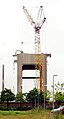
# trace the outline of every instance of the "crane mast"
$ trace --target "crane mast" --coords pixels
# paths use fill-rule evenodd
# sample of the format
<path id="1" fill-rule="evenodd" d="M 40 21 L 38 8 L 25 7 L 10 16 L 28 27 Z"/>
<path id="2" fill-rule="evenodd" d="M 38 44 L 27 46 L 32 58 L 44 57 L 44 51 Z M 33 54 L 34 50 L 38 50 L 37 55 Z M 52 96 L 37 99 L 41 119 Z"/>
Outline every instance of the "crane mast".
<path id="1" fill-rule="evenodd" d="M 41 50 L 40 37 L 40 30 L 42 26 L 46 20 L 45 15 L 42 21 L 41 19 L 43 11 L 43 7 L 41 6 L 40 5 L 39 12 L 38 13 L 36 22 L 34 22 L 33 18 L 32 18 L 27 9 L 23 6 L 23 10 L 26 16 L 31 24 L 35 30 L 35 38 L 34 42 L 35 46 L 35 55 L 34 60 L 35 64 L 35 68 L 36 82 L 36 88 L 40 91 L 42 91 L 43 90 L 42 85 L 43 78 L 41 73 L 42 65 L 43 65 L 42 62 L 42 57 Z M 38 76 L 38 71 L 39 69 L 39 74 L 40 74 L 39 78 L 37 78 Z"/>

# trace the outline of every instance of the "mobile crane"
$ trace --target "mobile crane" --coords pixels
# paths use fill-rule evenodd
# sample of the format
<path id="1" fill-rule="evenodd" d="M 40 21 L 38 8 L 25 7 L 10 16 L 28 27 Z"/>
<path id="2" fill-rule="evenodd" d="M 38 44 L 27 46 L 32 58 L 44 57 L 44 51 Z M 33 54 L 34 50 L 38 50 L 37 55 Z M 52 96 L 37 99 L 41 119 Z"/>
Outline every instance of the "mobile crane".
<path id="1" fill-rule="evenodd" d="M 35 30 L 35 38 L 34 42 L 35 46 L 35 55 L 34 60 L 35 64 L 36 78 L 36 88 L 41 91 L 42 91 L 42 78 L 43 78 L 41 74 L 42 62 L 42 55 L 41 50 L 40 37 L 40 30 L 42 26 L 46 20 L 46 19 L 45 15 L 42 21 L 41 18 L 41 17 L 43 13 L 43 6 L 40 6 L 39 11 L 38 13 L 36 23 L 31 16 L 28 11 L 25 7 L 26 6 L 23 6 L 23 10 L 26 16 L 31 24 Z M 40 75 L 39 78 L 37 78 L 38 74 L 38 70 L 37 72 L 38 69 L 40 71 Z"/>

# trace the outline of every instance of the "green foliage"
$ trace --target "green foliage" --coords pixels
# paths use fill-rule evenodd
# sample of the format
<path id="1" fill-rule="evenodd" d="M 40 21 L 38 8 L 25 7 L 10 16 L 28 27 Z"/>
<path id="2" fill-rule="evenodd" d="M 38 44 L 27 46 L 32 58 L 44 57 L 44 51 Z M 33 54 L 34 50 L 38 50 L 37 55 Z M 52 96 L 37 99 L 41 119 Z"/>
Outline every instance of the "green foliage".
<path id="1" fill-rule="evenodd" d="M 29 102 L 35 102 L 35 97 L 37 102 L 38 94 L 38 92 L 36 88 L 32 89 L 34 90 L 29 91 L 29 92 L 26 97 L 26 100 Z"/>
<path id="2" fill-rule="evenodd" d="M 44 95 L 45 93 L 41 91 L 39 94 L 39 101 L 40 103 L 44 102 Z M 46 95 L 45 96 L 46 98 Z"/>
<path id="3" fill-rule="evenodd" d="M 28 102 L 32 102 L 35 103 L 35 99 L 37 103 L 38 101 L 38 97 L 39 99 L 39 101 L 40 103 L 44 102 L 44 97 L 45 99 L 45 100 L 47 103 L 50 99 L 51 95 L 49 91 L 44 92 L 40 91 L 39 93 L 35 87 L 33 90 L 29 91 L 29 92 L 26 97 L 26 99 Z"/>
<path id="4" fill-rule="evenodd" d="M 49 101 L 51 97 L 51 95 L 50 91 L 46 90 L 48 91 L 44 92 L 45 94 L 45 98 L 46 102 L 50 102 Z"/>
<path id="5" fill-rule="evenodd" d="M 58 84 L 55 84 L 55 96 L 54 94 L 55 98 L 55 101 L 58 102 L 63 102 L 64 100 L 64 83 L 60 84 L 58 81 Z"/>
<path id="6" fill-rule="evenodd" d="M 61 85 L 58 81 L 58 84 L 55 84 L 55 90 L 56 92 L 60 92 L 63 93 L 64 91 L 64 83 L 61 83 Z"/>
<path id="7" fill-rule="evenodd" d="M 63 102 L 64 100 L 64 94 L 63 94 L 60 92 L 56 92 L 55 95 L 55 101 L 58 102 Z"/>
<path id="8" fill-rule="evenodd" d="M 7 102 L 15 100 L 15 96 L 10 89 L 5 88 L 1 93 L 1 102 L 7 101 Z"/>
<path id="9" fill-rule="evenodd" d="M 16 101 L 24 102 L 24 93 L 23 95 L 20 91 L 16 96 Z"/>

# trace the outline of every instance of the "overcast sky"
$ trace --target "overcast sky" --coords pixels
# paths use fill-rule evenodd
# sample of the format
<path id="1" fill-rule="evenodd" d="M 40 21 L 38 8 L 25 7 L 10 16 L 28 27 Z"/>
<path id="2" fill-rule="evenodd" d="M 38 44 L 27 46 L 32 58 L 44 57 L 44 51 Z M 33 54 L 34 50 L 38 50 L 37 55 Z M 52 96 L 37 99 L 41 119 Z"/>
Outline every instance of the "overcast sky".
<path id="1" fill-rule="evenodd" d="M 14 55 L 16 50 L 21 50 L 21 49 L 26 53 L 34 53 L 34 30 L 32 26 L 31 26 L 24 13 L 23 14 L 22 6 L 24 6 L 26 7 L 33 18 L 35 20 L 37 16 L 38 10 L 41 5 L 43 6 L 44 13 L 46 18 L 46 21 L 42 27 L 41 32 L 41 49 L 43 53 L 51 53 L 52 58 L 48 58 L 48 66 L 47 64 L 48 70 L 48 74 L 47 78 L 48 86 L 48 90 L 51 87 L 52 83 L 53 75 L 57 74 L 59 76 L 55 77 L 55 83 L 59 82 L 62 83 L 64 82 L 64 12 L 64 0 L 0 0 L 0 89 L 1 91 L 2 75 L 2 64 L 4 64 L 5 68 L 5 87 L 10 88 L 16 90 L 16 71 L 13 70 L 13 61 L 14 59 L 12 55 Z M 23 42 L 23 45 L 20 43 Z M 34 84 L 32 80 L 33 86 Z M 26 83 L 25 81 L 24 86 Z M 27 85 L 28 87 L 28 84 Z"/>

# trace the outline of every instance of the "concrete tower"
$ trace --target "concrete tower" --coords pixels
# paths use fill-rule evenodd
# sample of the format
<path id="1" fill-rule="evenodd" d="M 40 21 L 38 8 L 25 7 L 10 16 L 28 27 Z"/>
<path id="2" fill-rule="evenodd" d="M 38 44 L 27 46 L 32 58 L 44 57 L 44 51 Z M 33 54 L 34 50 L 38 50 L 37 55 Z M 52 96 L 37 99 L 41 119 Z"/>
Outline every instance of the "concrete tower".
<path id="1" fill-rule="evenodd" d="M 25 78 L 30 79 L 32 78 L 33 79 L 37 77 L 23 77 L 22 73 L 24 69 L 25 70 L 35 70 L 35 64 L 34 59 L 35 55 L 34 57 L 35 54 L 30 54 L 21 52 L 21 53 L 13 55 L 13 57 L 17 57 L 17 60 L 14 60 L 14 64 L 16 61 L 17 65 L 17 93 L 20 92 L 22 92 L 22 79 L 27 79 Z M 51 54 L 43 54 L 42 52 L 42 61 L 43 63 L 41 71 L 40 70 L 42 77 L 42 89 L 43 91 L 47 90 L 47 86 L 43 86 L 43 85 L 47 85 L 47 58 L 48 56 L 51 57 Z M 38 65 L 38 64 L 37 63 L 37 65 Z M 38 78 L 39 78 L 39 77 L 38 76 Z"/>

